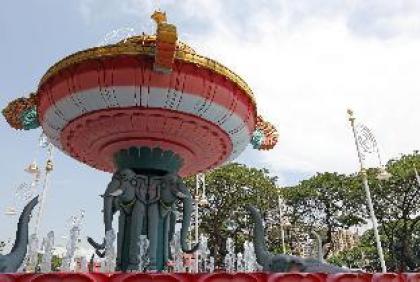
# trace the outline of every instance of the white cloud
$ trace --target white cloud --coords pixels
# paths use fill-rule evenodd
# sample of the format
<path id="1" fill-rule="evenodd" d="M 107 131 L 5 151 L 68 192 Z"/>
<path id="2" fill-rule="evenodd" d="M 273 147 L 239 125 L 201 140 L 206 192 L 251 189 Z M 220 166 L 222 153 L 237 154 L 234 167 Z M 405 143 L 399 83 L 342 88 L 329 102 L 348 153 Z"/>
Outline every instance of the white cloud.
<path id="1" fill-rule="evenodd" d="M 420 120 L 418 113 L 420 86 L 418 76 L 420 72 L 420 7 L 416 1 L 344 1 L 341 5 L 334 1 L 290 1 L 264 2 L 259 6 L 250 1 L 242 2 L 190 0 L 181 2 L 169 1 L 161 4 L 168 14 L 169 22 L 177 22 L 179 33 L 199 52 L 217 59 L 245 78 L 256 94 L 260 112 L 278 127 L 281 138 L 276 149 L 269 152 L 252 152 L 248 150 L 241 159 L 258 166 L 268 166 L 277 173 L 283 183 L 290 183 L 290 173 L 305 176 L 316 171 L 331 171 L 349 172 L 357 170 L 357 163 L 352 135 L 346 116 L 346 109 L 351 106 L 360 118 L 374 129 L 385 159 L 419 148 L 420 136 L 419 130 Z M 138 11 L 143 14 L 154 5 L 144 5 L 144 1 L 126 1 L 125 9 L 132 13 Z"/>

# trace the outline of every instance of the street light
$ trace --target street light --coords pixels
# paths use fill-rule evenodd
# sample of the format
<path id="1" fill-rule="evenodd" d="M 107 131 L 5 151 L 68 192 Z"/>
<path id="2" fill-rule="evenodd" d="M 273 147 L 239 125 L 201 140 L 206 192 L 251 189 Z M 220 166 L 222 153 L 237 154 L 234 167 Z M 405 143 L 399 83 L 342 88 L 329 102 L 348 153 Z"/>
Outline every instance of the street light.
<path id="1" fill-rule="evenodd" d="M 196 175 L 196 179 L 195 200 L 195 241 L 197 245 L 199 242 L 199 218 L 198 220 L 199 214 L 199 205 L 207 205 L 208 203 L 205 193 L 205 174 L 200 173 Z M 195 253 L 195 257 L 194 264 L 195 272 L 198 273 L 199 269 L 198 252 Z M 200 198 L 200 187 L 202 188 L 201 199 Z"/>
<path id="2" fill-rule="evenodd" d="M 359 141 L 354 122 L 355 118 L 352 110 L 348 109 L 347 112 L 349 116 L 349 120 L 352 128 L 353 133 L 359 161 L 360 167 L 360 171 L 362 176 L 362 180 L 367 200 L 368 207 L 369 211 L 375 238 L 377 250 L 381 266 L 382 272 L 386 272 L 386 267 L 383 252 L 379 235 L 377 225 L 377 220 L 375 216 L 369 187 L 368 182 L 366 170 L 362 161 L 363 157 L 361 152 L 360 147 Z"/>
<path id="3" fill-rule="evenodd" d="M 419 188 L 420 188 L 420 177 L 418 172 L 415 166 L 414 169 L 414 170 L 417 183 Z"/>
<path id="4" fill-rule="evenodd" d="M 284 227 L 283 216 L 283 203 L 281 198 L 279 195 L 278 200 L 279 213 L 280 221 L 280 226 L 281 236 L 282 248 L 283 254 L 286 254 L 285 239 Z"/>
<path id="5" fill-rule="evenodd" d="M 40 205 L 37 216 L 35 226 L 35 234 L 37 238 L 40 230 L 41 222 L 45 206 L 45 202 L 47 197 L 47 193 L 49 186 L 49 176 L 53 169 L 53 163 L 52 159 L 53 153 L 53 148 L 51 143 L 49 143 L 48 146 L 48 158 L 46 162 L 44 180 L 42 186 L 42 190 L 40 200 Z"/>

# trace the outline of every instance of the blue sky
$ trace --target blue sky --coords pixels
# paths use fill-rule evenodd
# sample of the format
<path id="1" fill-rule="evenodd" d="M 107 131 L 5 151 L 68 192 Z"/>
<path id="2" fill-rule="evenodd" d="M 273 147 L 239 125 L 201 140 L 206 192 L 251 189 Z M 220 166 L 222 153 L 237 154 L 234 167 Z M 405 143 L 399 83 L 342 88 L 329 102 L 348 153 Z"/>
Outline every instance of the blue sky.
<path id="1" fill-rule="evenodd" d="M 54 62 L 74 52 L 96 45 L 104 39 L 107 33 L 120 28 L 133 28 L 135 32 L 152 32 L 154 28 L 149 16 L 157 6 L 167 11 L 169 22 L 176 24 L 182 40 L 189 42 L 197 51 L 220 61 L 245 78 L 257 96 L 259 111 L 278 127 L 281 136 L 278 148 L 270 152 L 257 152 L 249 149 L 238 159 L 242 162 L 259 167 L 268 167 L 279 179 L 281 185 L 293 184 L 317 171 L 334 170 L 347 173 L 356 171 L 357 165 L 351 133 L 346 120 L 345 109 L 350 106 L 375 131 L 384 160 L 419 149 L 420 135 L 418 128 L 420 118 L 418 114 L 420 83 L 418 76 L 420 70 L 420 1 L 330 1 L 304 0 L 300 1 L 204 0 L 168 1 L 124 0 L 32 0 L 22 1 L 2 1 L 0 12 L 0 108 L 4 108 L 9 101 L 35 90 L 40 78 Z M 81 209 L 87 210 L 83 235 L 102 236 L 101 200 L 98 195 L 104 191 L 110 175 L 85 166 L 56 150 L 54 156 L 55 168 L 53 172 L 42 227 L 42 235 L 54 229 L 58 238 L 66 233 L 66 220 Z M 14 131 L 0 118 L 1 187 L 0 192 L 0 239 L 13 238 L 17 217 L 4 216 L 4 209 L 14 204 L 14 190 L 17 185 L 28 180 L 23 169 L 34 159 L 40 130 L 25 132 Z"/>

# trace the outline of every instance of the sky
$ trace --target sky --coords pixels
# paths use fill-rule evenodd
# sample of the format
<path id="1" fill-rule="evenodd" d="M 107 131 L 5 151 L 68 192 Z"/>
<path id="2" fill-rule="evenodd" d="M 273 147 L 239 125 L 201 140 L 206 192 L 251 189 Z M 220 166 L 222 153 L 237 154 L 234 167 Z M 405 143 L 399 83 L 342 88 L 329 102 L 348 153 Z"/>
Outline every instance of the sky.
<path id="1" fill-rule="evenodd" d="M 254 91 L 258 104 L 258 112 L 277 127 L 280 135 L 278 145 L 273 151 L 261 152 L 248 148 L 236 161 L 257 167 L 267 167 L 278 179 L 281 186 L 293 185 L 317 172 L 332 171 L 351 174 L 359 169 L 351 129 L 346 116 L 346 108 L 352 108 L 359 120 L 371 128 L 375 135 L 384 161 L 420 149 L 420 116 L 417 111 L 420 104 L 420 1 L 400 0 L 354 0 L 350 1 L 290 0 L 262 1 L 244 0 L 169 0 L 165 1 L 131 0 L 4 0 L 0 9 L 0 108 L 4 108 L 8 102 L 36 90 L 39 80 L 50 66 L 67 55 L 102 43 L 112 31 L 132 29 L 136 33 L 152 33 L 155 27 L 149 16 L 157 7 L 167 12 L 169 22 L 177 26 L 180 39 L 189 43 L 197 52 L 217 60 L 243 77 Z M 69 223 L 68 218 L 84 208 L 85 214 L 82 236 L 90 235 L 99 240 L 103 233 L 100 197 L 112 175 L 91 168 L 76 161 L 56 150 L 54 154 L 54 165 L 41 226 L 41 235 L 45 236 L 49 230 L 55 230 L 58 243 L 63 244 Z M 4 119 L 0 117 L 0 163 L 2 184 L 0 190 L 0 240 L 14 238 L 17 217 L 4 215 L 5 209 L 14 205 L 16 186 L 30 180 L 29 175 L 22 170 L 35 159 L 44 167 L 46 152 L 38 147 L 39 130 L 25 132 L 12 130 Z M 369 165 L 378 165 L 374 160 Z"/>

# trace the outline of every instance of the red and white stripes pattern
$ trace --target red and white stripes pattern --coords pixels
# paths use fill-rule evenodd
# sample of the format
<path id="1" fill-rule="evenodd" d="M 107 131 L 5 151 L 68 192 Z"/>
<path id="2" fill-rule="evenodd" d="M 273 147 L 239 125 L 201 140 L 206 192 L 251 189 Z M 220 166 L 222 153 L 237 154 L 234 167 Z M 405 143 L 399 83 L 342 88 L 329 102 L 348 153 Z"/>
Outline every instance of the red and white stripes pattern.
<path id="1" fill-rule="evenodd" d="M 222 144 L 198 147 L 192 153 L 196 158 L 187 158 L 186 167 L 183 174 L 188 175 L 214 167 L 234 159 L 245 149 L 249 142 L 256 123 L 256 109 L 249 96 L 232 81 L 207 69 L 180 61 L 175 62 L 172 73 L 167 75 L 153 72 L 153 60 L 149 57 L 120 56 L 104 59 L 86 61 L 77 65 L 72 65 L 49 79 L 41 85 L 38 92 L 40 97 L 38 109 L 41 123 L 45 133 L 54 145 L 81 161 L 103 170 L 112 171 L 111 165 L 113 152 L 111 152 L 96 164 L 94 158 L 87 160 L 86 155 L 90 148 L 79 148 L 90 144 L 74 143 L 69 136 L 77 134 L 90 122 L 98 123 L 101 116 L 97 113 L 124 113 L 124 109 L 132 115 L 143 111 L 160 110 L 159 115 L 164 118 L 154 122 L 164 122 L 168 117 L 193 124 L 201 128 L 208 128 L 215 140 Z M 92 126 L 92 130 L 102 130 L 112 135 L 124 135 L 125 140 L 131 139 L 124 146 L 141 146 L 151 142 L 142 142 L 147 139 L 147 131 L 139 138 L 136 127 L 122 123 L 113 131 L 104 124 L 100 126 Z M 177 134 L 162 129 L 160 133 L 154 132 L 152 140 L 156 140 L 156 145 L 164 147 L 163 143 L 181 144 L 188 150 L 190 145 L 181 140 L 177 140 Z M 199 131 L 192 129 L 188 132 L 183 132 L 184 139 L 188 136 L 193 141 Z M 97 132 L 83 130 L 85 136 L 88 140 L 90 134 L 93 143 Z M 137 137 L 130 139 L 130 132 Z M 66 138 L 62 137 L 67 128 Z M 193 164 L 187 161 L 199 162 Z M 83 136 L 77 138 L 82 141 Z M 77 155 L 72 150 L 78 151 Z M 204 158 L 201 162 L 200 155 Z M 212 137 L 208 137 L 210 143 Z"/>

